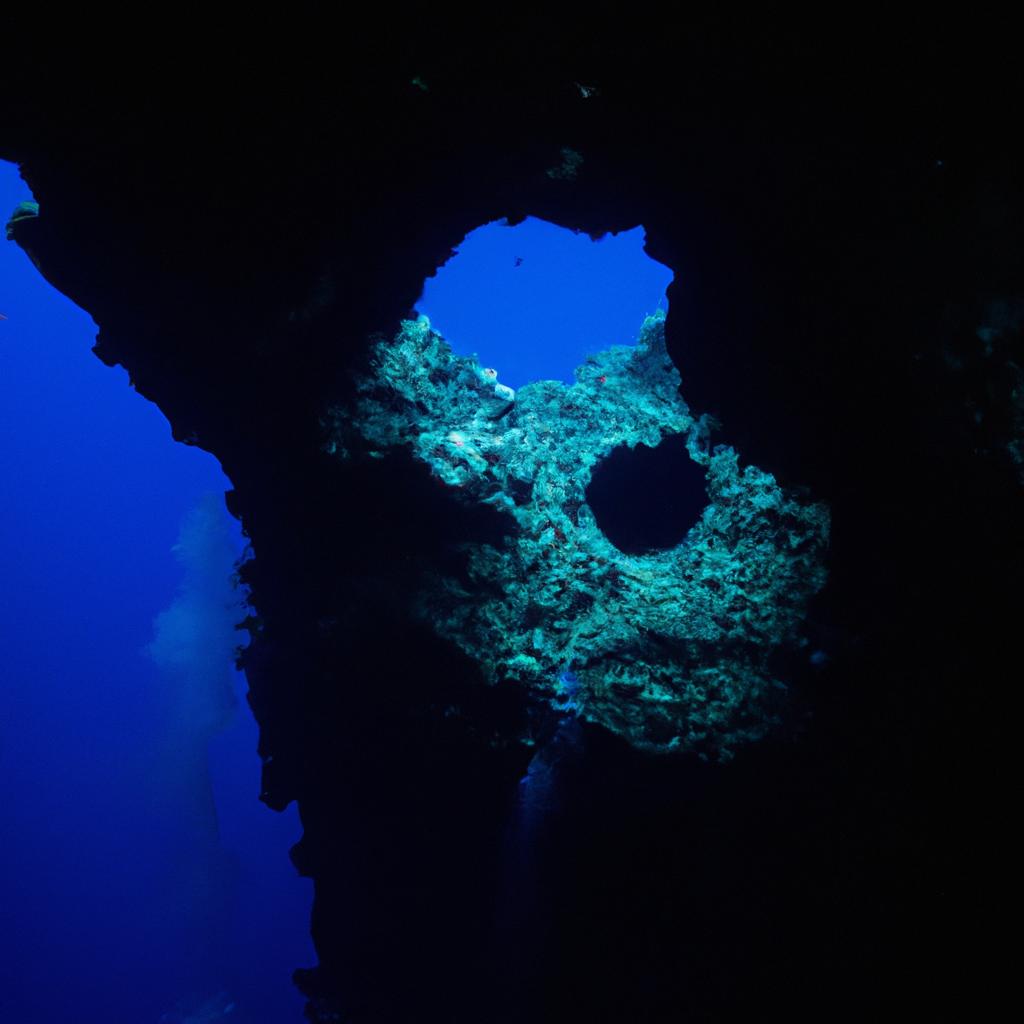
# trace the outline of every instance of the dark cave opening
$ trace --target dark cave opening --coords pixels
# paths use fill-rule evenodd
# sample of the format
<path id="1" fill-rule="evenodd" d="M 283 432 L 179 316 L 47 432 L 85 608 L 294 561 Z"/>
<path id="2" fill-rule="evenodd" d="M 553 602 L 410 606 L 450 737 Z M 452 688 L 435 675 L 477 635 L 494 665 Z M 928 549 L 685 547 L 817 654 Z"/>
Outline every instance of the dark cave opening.
<path id="1" fill-rule="evenodd" d="M 595 466 L 585 495 L 599 527 L 611 543 L 628 555 L 672 548 L 681 542 L 699 518 L 707 503 L 704 468 L 690 458 L 684 436 L 678 435 L 663 440 L 655 448 L 640 444 L 633 448 L 620 446 Z"/>

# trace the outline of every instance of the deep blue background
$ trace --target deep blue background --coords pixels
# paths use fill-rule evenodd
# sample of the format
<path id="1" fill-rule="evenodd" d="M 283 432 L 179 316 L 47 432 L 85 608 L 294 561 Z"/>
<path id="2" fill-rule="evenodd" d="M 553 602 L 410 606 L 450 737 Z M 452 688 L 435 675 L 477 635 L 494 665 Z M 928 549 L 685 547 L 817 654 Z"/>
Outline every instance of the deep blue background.
<path id="1" fill-rule="evenodd" d="M 613 345 L 634 344 L 645 316 L 667 306 L 665 295 L 673 271 L 647 257 L 643 250 L 645 236 L 642 226 L 597 240 L 532 217 L 514 227 L 497 220 L 470 233 L 458 247 L 456 254 L 430 278 L 416 307 L 460 354 L 476 353 L 482 365 L 497 368 L 499 381 L 515 388 L 537 379 L 574 380 L 573 372 L 588 354 Z"/>
<path id="2" fill-rule="evenodd" d="M 207 740 L 181 723 L 183 691 L 146 653 L 158 614 L 174 603 L 184 572 L 172 553 L 185 515 L 212 492 L 220 505 L 230 484 L 212 455 L 173 442 L 165 416 L 130 387 L 125 370 L 105 368 L 90 352 L 96 329 L 89 316 L 48 285 L 14 243 L 0 246 L 0 356 L 0 779 L 0 1020 L 20 1024 L 50 1024 L 63 1019 L 99 1024 L 153 1024 L 180 999 L 222 987 L 238 1005 L 229 1019 L 262 1024 L 301 1021 L 302 999 L 289 982 L 292 967 L 316 962 L 307 933 L 311 885 L 296 876 L 286 852 L 301 834 L 294 807 L 279 817 L 260 804 L 256 726 L 244 702 L 203 758 Z M 5 217 L 30 193 L 11 164 L 0 164 L 0 212 Z M 241 691 L 245 685 L 224 656 L 222 637 L 212 675 Z M 227 519 L 228 539 L 223 575 L 243 546 L 238 524 Z"/>

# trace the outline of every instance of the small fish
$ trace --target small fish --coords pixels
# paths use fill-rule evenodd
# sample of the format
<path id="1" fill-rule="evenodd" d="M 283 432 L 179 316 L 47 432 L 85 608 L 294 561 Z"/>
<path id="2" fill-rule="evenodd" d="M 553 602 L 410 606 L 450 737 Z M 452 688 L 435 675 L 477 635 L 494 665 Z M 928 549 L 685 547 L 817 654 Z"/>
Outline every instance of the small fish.
<path id="1" fill-rule="evenodd" d="M 4 314 L 0 313 L 0 320 L 8 320 L 8 317 Z"/>
<path id="2" fill-rule="evenodd" d="M 514 267 L 518 267 L 522 265 L 524 260 L 520 255 L 515 258 Z"/>

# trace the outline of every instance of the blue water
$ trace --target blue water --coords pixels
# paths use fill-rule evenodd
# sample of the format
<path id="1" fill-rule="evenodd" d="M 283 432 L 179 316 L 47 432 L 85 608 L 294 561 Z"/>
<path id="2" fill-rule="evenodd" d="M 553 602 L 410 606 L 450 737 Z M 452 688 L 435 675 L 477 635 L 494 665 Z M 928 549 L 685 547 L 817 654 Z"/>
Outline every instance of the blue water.
<path id="1" fill-rule="evenodd" d="M 672 270 L 645 255 L 642 226 L 597 240 L 532 217 L 513 227 L 500 220 L 472 231 L 459 246 L 456 254 L 427 281 L 416 307 L 460 354 L 476 353 L 484 366 L 497 368 L 500 382 L 517 389 L 532 380 L 554 379 L 572 383 L 574 370 L 589 353 L 614 345 L 634 344 L 645 316 L 667 307 L 666 290 L 673 277 Z"/>
<path id="2" fill-rule="evenodd" d="M 0 247 L 0 362 L 0 779 L 0 1021 L 35 1024 L 72 1020 L 89 1024 L 156 1024 L 164 1013 L 208 1002 L 219 1018 L 249 1024 L 300 1022 L 303 1001 L 289 981 L 292 968 L 316 962 L 307 931 L 312 886 L 296 876 L 286 854 L 301 832 L 294 808 L 279 816 L 260 805 L 256 726 L 242 698 L 244 681 L 231 665 L 237 635 L 223 603 L 242 597 L 226 587 L 233 561 L 244 549 L 239 527 L 222 509 L 229 483 L 212 455 L 173 442 L 165 416 L 130 387 L 125 370 L 105 368 L 90 352 L 96 329 L 89 316 L 48 285 L 13 242 Z M 0 163 L 0 214 L 31 195 L 12 165 Z"/>

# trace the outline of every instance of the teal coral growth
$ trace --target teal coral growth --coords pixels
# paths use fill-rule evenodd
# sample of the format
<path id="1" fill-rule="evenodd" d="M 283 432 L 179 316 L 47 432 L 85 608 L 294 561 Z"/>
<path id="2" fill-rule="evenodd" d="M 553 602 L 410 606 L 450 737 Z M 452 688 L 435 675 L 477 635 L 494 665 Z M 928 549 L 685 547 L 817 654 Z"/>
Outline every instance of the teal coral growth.
<path id="1" fill-rule="evenodd" d="M 733 448 L 709 445 L 710 422 L 694 418 L 679 394 L 680 377 L 665 348 L 663 314 L 645 319 L 637 346 L 614 346 L 592 355 L 577 370 L 574 385 L 539 380 L 514 393 L 472 357 L 458 357 L 425 318 L 404 322 L 396 338 L 379 342 L 353 405 L 331 410 L 329 450 L 344 459 L 358 453 L 379 457 L 405 445 L 464 501 L 489 504 L 507 513 L 515 525 L 502 545 L 467 544 L 469 582 L 433 577 L 419 596 L 419 610 L 435 629 L 476 659 L 490 684 L 513 680 L 558 711 L 566 708 L 621 735 L 640 748 L 727 757 L 737 743 L 764 735 L 784 684 L 769 671 L 769 656 L 782 644 L 798 644 L 805 603 L 826 581 L 822 557 L 830 528 L 824 505 L 799 502 L 782 490 L 771 475 L 749 466 L 741 470 Z M 685 539 L 673 549 L 638 555 L 624 554 L 604 536 L 585 500 L 592 468 L 619 446 L 655 445 L 674 435 L 683 435 L 691 458 L 706 469 L 708 505 Z"/>

